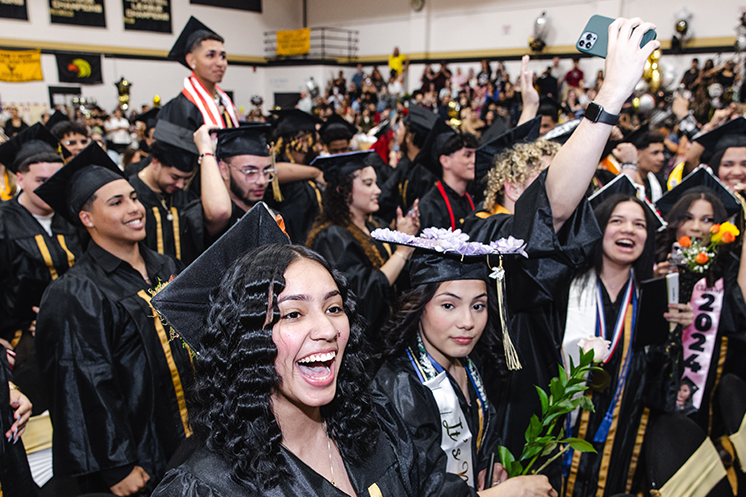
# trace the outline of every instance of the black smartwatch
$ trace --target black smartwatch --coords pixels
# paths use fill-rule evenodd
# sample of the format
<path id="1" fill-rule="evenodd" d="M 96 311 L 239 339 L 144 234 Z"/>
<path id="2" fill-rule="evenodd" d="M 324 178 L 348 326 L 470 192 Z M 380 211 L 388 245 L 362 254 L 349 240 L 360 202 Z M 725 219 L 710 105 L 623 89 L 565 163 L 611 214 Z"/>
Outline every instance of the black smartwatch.
<path id="1" fill-rule="evenodd" d="M 611 125 L 616 125 L 621 117 L 617 114 L 612 114 L 605 111 L 602 106 L 594 102 L 590 102 L 587 106 L 584 115 L 584 117 L 595 123 L 598 122 Z"/>

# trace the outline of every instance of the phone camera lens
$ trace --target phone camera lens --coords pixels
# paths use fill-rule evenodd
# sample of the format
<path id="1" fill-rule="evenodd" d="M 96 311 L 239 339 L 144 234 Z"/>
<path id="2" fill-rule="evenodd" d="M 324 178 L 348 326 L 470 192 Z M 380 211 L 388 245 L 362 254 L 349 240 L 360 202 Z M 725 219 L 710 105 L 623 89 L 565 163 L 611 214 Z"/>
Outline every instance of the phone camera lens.
<path id="1" fill-rule="evenodd" d="M 584 47 L 585 44 L 584 41 L 580 40 L 582 41 L 579 41 L 578 45 L 580 46 L 578 47 Z"/>
<path id="2" fill-rule="evenodd" d="M 587 34 L 586 38 L 589 42 L 592 38 L 592 35 L 591 34 Z"/>

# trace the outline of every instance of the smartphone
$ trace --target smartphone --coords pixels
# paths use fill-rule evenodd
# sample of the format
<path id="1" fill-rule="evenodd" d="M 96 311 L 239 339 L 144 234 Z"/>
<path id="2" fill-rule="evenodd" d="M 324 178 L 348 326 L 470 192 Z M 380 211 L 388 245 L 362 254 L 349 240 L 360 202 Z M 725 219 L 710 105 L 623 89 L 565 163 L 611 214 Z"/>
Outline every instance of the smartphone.
<path id="1" fill-rule="evenodd" d="M 590 19 L 587 24 L 577 42 L 576 47 L 578 51 L 603 58 L 606 58 L 608 47 L 608 28 L 614 19 L 598 15 L 594 15 Z M 657 33 L 653 30 L 649 30 L 642 36 L 640 47 L 642 47 L 652 40 L 657 39 Z"/>

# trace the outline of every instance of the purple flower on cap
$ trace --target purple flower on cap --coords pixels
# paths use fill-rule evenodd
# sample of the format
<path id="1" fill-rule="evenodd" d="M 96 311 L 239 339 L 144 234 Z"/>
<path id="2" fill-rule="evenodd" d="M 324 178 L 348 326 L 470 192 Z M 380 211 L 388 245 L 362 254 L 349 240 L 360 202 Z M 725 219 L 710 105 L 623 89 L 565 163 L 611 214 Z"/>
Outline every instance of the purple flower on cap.
<path id="1" fill-rule="evenodd" d="M 526 244 L 523 240 L 514 238 L 513 236 L 509 236 L 507 239 L 503 238 L 496 241 L 491 242 L 490 245 L 494 250 L 501 254 L 519 254 L 528 259 L 528 255 L 525 251 Z"/>
<path id="2" fill-rule="evenodd" d="M 418 238 L 404 233 L 386 228 L 374 230 L 370 236 L 380 241 L 400 244 L 430 250 L 441 253 L 449 253 L 467 256 L 518 254 L 528 257 L 525 251 L 525 243 L 521 240 L 511 237 L 493 242 L 488 245 L 477 242 L 469 241 L 470 237 L 459 229 L 455 230 L 432 227 L 425 229 Z"/>

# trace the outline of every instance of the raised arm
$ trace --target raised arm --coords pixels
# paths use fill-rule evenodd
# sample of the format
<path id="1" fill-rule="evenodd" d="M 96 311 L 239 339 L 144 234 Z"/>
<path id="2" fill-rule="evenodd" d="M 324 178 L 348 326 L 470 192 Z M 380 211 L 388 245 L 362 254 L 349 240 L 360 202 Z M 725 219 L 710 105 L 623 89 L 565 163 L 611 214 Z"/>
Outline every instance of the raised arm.
<path id="1" fill-rule="evenodd" d="M 211 127 L 203 124 L 194 134 L 194 140 L 202 159 L 200 167 L 201 191 L 201 200 L 206 229 L 211 236 L 221 232 L 226 226 L 232 213 L 232 206 L 231 199 L 215 155 L 216 146 L 210 134 Z"/>
<path id="2" fill-rule="evenodd" d="M 546 183 L 547 194 L 552 208 L 555 232 L 559 230 L 581 202 L 591 181 L 612 128 L 610 124 L 594 123 L 587 119 L 583 119 L 570 138 L 553 159 L 548 171 Z M 619 114 L 623 104 L 632 92 L 635 85 L 640 79 L 645 62 L 652 52 L 660 47 L 660 42 L 653 40 L 640 49 L 641 39 L 645 32 L 656 27 L 650 23 L 644 23 L 638 18 L 628 20 L 621 18 L 614 21 L 609 27 L 608 53 L 605 65 L 606 79 L 595 100 L 608 113 Z"/>
<path id="3" fill-rule="evenodd" d="M 522 59 L 520 78 L 520 83 L 522 102 L 522 111 L 517 125 L 519 126 L 531 120 L 537 115 L 540 103 L 540 97 L 536 89 L 533 85 L 533 71 L 528 70 L 528 63 L 530 59 L 528 55 L 524 55 Z"/>

